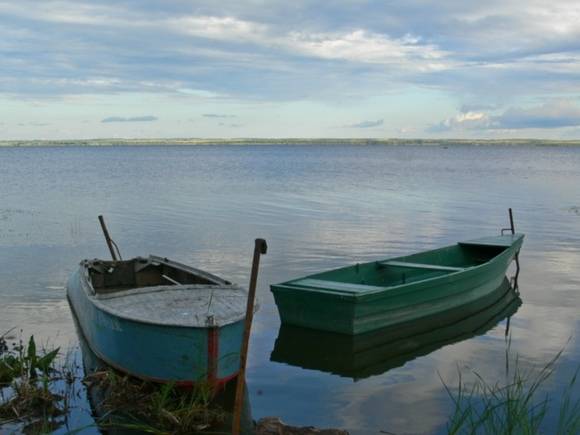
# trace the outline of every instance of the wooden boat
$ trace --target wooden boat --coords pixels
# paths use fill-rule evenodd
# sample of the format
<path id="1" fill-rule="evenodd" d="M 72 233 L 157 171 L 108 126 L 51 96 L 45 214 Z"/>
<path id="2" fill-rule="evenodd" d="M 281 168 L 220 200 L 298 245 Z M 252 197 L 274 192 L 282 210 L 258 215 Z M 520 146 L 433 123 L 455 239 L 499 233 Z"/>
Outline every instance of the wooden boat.
<path id="1" fill-rule="evenodd" d="M 488 295 L 474 302 L 455 309 L 414 321 L 358 335 L 349 335 L 309 329 L 290 325 L 281 325 L 270 360 L 278 362 L 358 380 L 382 374 L 391 369 L 402 366 L 409 361 L 437 350 L 447 345 L 462 341 L 487 332 L 501 321 L 515 314 L 521 305 L 521 300 L 516 290 L 505 277 L 500 286 Z"/>
<path id="2" fill-rule="evenodd" d="M 240 368 L 240 353 L 246 312 L 247 290 L 209 273 L 157 256 L 145 258 L 139 257 L 125 261 L 84 260 L 68 281 L 67 294 L 73 313 L 90 348 L 98 357 L 113 367 L 141 379 L 185 385 L 204 380 L 217 384 L 224 383 L 236 376 Z"/>
<path id="3" fill-rule="evenodd" d="M 401 257 L 355 265 L 312 275 L 271 286 L 280 315 L 282 323 L 346 334 L 358 334 L 418 319 L 465 305 L 490 293 L 500 285 L 511 262 L 518 254 L 523 242 L 524 234 L 511 234 L 462 242 L 439 249 Z"/>

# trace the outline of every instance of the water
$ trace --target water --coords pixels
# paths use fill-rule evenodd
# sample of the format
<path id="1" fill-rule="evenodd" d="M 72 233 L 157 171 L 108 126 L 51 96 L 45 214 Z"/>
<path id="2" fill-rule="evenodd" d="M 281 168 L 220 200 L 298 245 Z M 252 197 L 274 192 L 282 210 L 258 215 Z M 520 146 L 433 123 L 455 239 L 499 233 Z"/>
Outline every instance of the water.
<path id="1" fill-rule="evenodd" d="M 457 383 L 458 370 L 468 374 L 475 371 L 491 381 L 505 379 L 505 319 L 482 335 L 449 344 L 389 370 L 359 380 L 270 360 L 280 326 L 277 311 L 267 285 L 338 266 L 385 258 L 442 246 L 464 239 L 497 234 L 500 228 L 508 226 L 506 208 L 513 207 L 518 231 L 527 233 L 521 256 L 520 292 L 523 303 L 510 321 L 511 351 L 527 366 L 541 366 L 563 348 L 556 372 L 545 389 L 558 397 L 580 361 L 580 187 L 580 148 L 476 146 L 439 147 L 341 146 L 233 146 L 69 148 L 0 148 L 0 333 L 14 327 L 54 345 L 74 346 L 77 340 L 64 289 L 66 278 L 82 258 L 109 257 L 95 216 L 104 213 L 111 233 L 125 257 L 155 253 L 207 270 L 244 285 L 248 282 L 254 237 L 266 237 L 270 250 L 262 260 L 258 292 L 262 307 L 255 317 L 249 362 L 248 381 L 253 418 L 275 415 L 292 424 L 342 427 L 354 434 L 376 433 L 380 430 L 401 433 L 441 432 L 453 407 L 440 378 L 450 385 Z M 91 419 L 82 408 L 75 418 L 81 424 Z"/>

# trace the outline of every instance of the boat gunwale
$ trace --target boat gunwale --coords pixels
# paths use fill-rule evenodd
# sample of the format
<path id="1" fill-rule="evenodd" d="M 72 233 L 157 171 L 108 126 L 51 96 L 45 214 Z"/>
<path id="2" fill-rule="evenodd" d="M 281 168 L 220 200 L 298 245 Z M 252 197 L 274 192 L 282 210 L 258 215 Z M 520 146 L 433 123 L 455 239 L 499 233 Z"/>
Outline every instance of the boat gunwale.
<path id="1" fill-rule="evenodd" d="M 430 277 L 416 281 L 408 283 L 382 287 L 381 289 L 350 293 L 320 288 L 313 288 L 303 287 L 292 283 L 304 279 L 311 278 L 322 273 L 332 272 L 352 267 L 352 265 L 321 272 L 270 286 L 274 294 L 277 291 L 301 291 L 309 293 L 339 297 L 340 299 L 358 302 L 363 300 L 372 299 L 377 296 L 394 297 L 403 294 L 418 291 L 417 287 L 421 287 L 421 290 L 425 290 L 425 284 L 430 284 L 429 289 L 433 286 L 439 285 L 438 281 L 451 278 L 452 279 L 470 272 L 477 272 L 498 262 L 502 259 L 513 254 L 513 245 L 522 244 L 525 235 L 522 233 L 516 233 L 512 235 L 512 243 L 506 247 L 503 251 L 481 264 L 468 267 L 442 275 Z M 411 254 L 365 263 L 363 264 L 379 263 L 389 261 L 393 261 L 413 255 L 418 253 Z M 455 244 L 446 246 L 427 251 L 423 251 L 420 253 L 432 252 L 457 246 L 464 242 L 458 242 Z M 473 242 L 478 239 L 468 241 Z"/>

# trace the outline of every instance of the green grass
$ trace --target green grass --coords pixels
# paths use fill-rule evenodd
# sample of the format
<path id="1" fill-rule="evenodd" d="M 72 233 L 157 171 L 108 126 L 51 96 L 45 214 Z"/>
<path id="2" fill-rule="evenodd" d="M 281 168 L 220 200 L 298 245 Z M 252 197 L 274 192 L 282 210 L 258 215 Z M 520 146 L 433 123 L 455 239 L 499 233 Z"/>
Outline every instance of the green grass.
<path id="1" fill-rule="evenodd" d="M 103 399 L 96 405 L 102 415 L 97 424 L 104 429 L 116 428 L 127 429 L 156 434 L 183 434 L 203 432 L 213 428 L 226 420 L 228 414 L 212 403 L 215 391 L 210 384 L 200 383 L 191 388 L 183 389 L 171 384 L 160 385 L 135 379 L 128 376 L 119 374 L 112 369 L 108 369 L 88 376 L 85 380 L 88 388 L 99 388 Z"/>
<path id="2" fill-rule="evenodd" d="M 201 383 L 190 389 L 180 389 L 171 384 L 161 385 L 138 380 L 109 369 L 93 373 L 83 379 L 79 367 L 75 366 L 73 354 L 60 355 L 60 349 L 39 349 L 33 335 L 27 341 L 12 339 L 9 344 L 5 333 L 0 338 L 0 428 L 6 424 L 17 425 L 22 433 L 50 433 L 62 425 L 71 409 L 72 395 L 76 393 L 75 388 L 84 384 L 89 394 L 94 389 L 98 390 L 99 402 L 92 405 L 97 409 L 95 425 L 106 430 L 116 428 L 143 433 L 164 434 L 180 434 L 206 432 L 225 422 L 229 415 L 214 403 L 215 389 L 211 384 Z"/>
<path id="3" fill-rule="evenodd" d="M 454 392 L 443 382 L 448 393 L 454 404 L 454 410 L 447 425 L 447 431 L 450 435 L 461 434 L 532 434 L 544 433 L 565 435 L 580 434 L 580 397 L 578 397 L 577 381 L 580 370 L 580 366 L 569 381 L 559 401 L 543 392 L 542 387 L 552 376 L 562 354 L 562 350 L 550 361 L 539 370 L 522 370 L 518 356 L 510 367 L 509 344 L 506 353 L 507 381 L 504 383 L 489 383 L 475 372 L 475 382 L 469 385 L 459 373 L 458 387 Z M 556 414 L 556 424 L 553 417 L 548 421 L 549 414 Z"/>
<path id="4" fill-rule="evenodd" d="M 54 428 L 61 424 L 57 420 L 68 412 L 68 401 L 67 394 L 55 392 L 53 387 L 66 371 L 55 368 L 55 361 L 60 350 L 59 348 L 50 350 L 38 349 L 33 335 L 26 344 L 21 340 L 9 346 L 4 333 L 0 338 L 0 426 L 6 423 L 18 421 L 23 423 L 27 431 L 37 433 L 43 433 Z"/>

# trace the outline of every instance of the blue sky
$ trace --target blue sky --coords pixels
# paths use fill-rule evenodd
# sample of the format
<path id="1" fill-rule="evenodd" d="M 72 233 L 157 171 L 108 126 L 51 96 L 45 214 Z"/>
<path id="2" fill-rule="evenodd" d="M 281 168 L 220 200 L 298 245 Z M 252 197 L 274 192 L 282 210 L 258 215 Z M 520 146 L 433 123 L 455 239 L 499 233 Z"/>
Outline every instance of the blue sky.
<path id="1" fill-rule="evenodd" d="M 388 137 L 479 138 L 532 137 L 558 139 L 580 139 L 580 1 L 490 0 L 484 2 L 464 1 L 300 1 L 70 0 L 0 1 L 0 139 L 56 139 L 116 137 Z"/>

